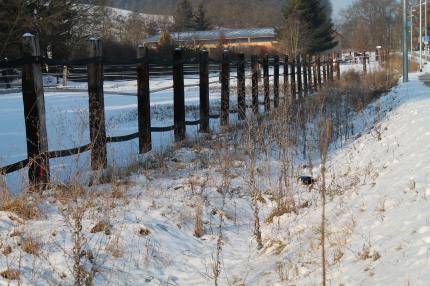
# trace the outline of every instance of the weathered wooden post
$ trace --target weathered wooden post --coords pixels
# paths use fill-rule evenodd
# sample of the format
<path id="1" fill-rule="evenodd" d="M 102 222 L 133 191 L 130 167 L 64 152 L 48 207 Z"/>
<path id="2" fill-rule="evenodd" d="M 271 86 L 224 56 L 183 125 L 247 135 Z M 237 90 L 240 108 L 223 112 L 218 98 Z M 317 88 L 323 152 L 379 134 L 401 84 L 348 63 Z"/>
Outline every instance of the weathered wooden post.
<path id="1" fill-rule="evenodd" d="M 313 87 L 316 92 L 318 89 L 318 83 L 317 66 L 317 60 L 315 56 L 314 55 L 312 59 L 313 63 L 312 65 L 313 75 Z"/>
<path id="2" fill-rule="evenodd" d="M 328 56 L 327 59 L 327 80 L 329 83 L 332 79 L 332 74 L 331 76 L 332 70 L 332 61 L 330 56 Z"/>
<path id="3" fill-rule="evenodd" d="M 269 74 L 269 70 L 268 55 L 264 55 L 263 60 L 263 67 L 264 87 L 264 102 L 265 112 L 270 111 L 271 104 L 270 103 L 270 87 Z"/>
<path id="4" fill-rule="evenodd" d="M 284 64 L 283 69 L 284 67 L 283 74 L 283 80 L 284 78 L 283 87 L 284 96 L 285 98 L 288 94 L 288 85 L 289 77 L 288 79 L 289 73 L 288 75 L 289 67 L 289 58 L 287 54 L 284 59 Z"/>
<path id="5" fill-rule="evenodd" d="M 366 59 L 366 51 L 364 51 L 363 54 L 363 70 L 364 74 L 367 74 L 367 70 Z"/>
<path id="6" fill-rule="evenodd" d="M 103 79 L 104 73 L 102 59 L 102 43 L 100 39 L 96 38 L 90 38 L 88 42 L 89 56 L 93 61 L 88 66 L 88 81 L 89 103 L 89 115 L 90 135 L 92 148 L 91 153 L 91 166 L 93 170 L 97 170 L 107 167 L 107 156 L 105 120 L 104 100 Z"/>
<path id="7" fill-rule="evenodd" d="M 296 61 L 293 59 L 291 63 L 290 73 L 291 85 L 291 95 L 294 100 L 296 99 L 296 74 L 295 76 L 296 70 Z"/>
<path id="8" fill-rule="evenodd" d="M 209 75 L 208 54 L 208 50 L 202 50 L 199 55 L 200 73 L 200 132 L 207 133 L 209 132 L 209 123 L 210 119 L 209 117 L 210 113 L 209 92 Z"/>
<path id="9" fill-rule="evenodd" d="M 257 63 L 258 65 L 258 60 L 256 55 L 252 55 L 251 58 L 252 79 L 252 107 L 253 111 L 255 114 L 258 113 L 259 109 L 258 88 L 258 70 Z"/>
<path id="10" fill-rule="evenodd" d="M 297 70 L 297 75 L 298 93 L 299 97 L 302 97 L 303 93 L 302 76 L 301 62 L 301 58 L 300 55 L 298 55 L 296 60 Z"/>
<path id="11" fill-rule="evenodd" d="M 174 96 L 174 131 L 175 139 L 177 142 L 185 139 L 186 132 L 185 115 L 185 105 L 184 82 L 183 59 L 183 49 L 178 48 L 173 51 L 173 74 Z"/>
<path id="12" fill-rule="evenodd" d="M 326 84 L 327 80 L 327 58 L 325 55 L 323 58 L 323 64 L 322 62 L 323 70 L 323 83 Z"/>
<path id="13" fill-rule="evenodd" d="M 221 80 L 221 115 L 220 113 L 221 125 L 224 125 L 223 126 L 228 124 L 229 116 L 229 107 L 230 85 L 229 83 L 230 79 L 230 71 L 229 52 L 228 50 L 224 50 L 222 57 Z"/>
<path id="14" fill-rule="evenodd" d="M 274 106 L 276 109 L 279 105 L 279 67 L 280 69 L 279 57 L 280 56 L 276 55 L 274 57 Z"/>
<path id="15" fill-rule="evenodd" d="M 337 80 L 340 80 L 341 79 L 340 66 L 340 60 L 336 60 L 336 74 Z"/>
<path id="16" fill-rule="evenodd" d="M 330 60 L 330 71 L 331 69 L 330 76 L 330 80 L 333 81 L 334 81 L 334 65 L 335 61 L 333 57 L 331 57 Z"/>
<path id="17" fill-rule="evenodd" d="M 318 85 L 320 89 L 322 87 L 321 72 L 321 59 L 318 55 L 317 62 L 317 75 Z"/>
<path id="18" fill-rule="evenodd" d="M 237 80 L 238 108 L 238 117 L 241 121 L 242 120 L 246 119 L 246 110 L 245 89 L 245 56 L 242 52 L 238 55 L 237 76 Z"/>
<path id="19" fill-rule="evenodd" d="M 137 85 L 138 91 L 137 95 L 138 99 L 138 118 L 139 140 L 139 149 L 140 155 L 150 151 L 152 148 L 151 125 L 150 102 L 149 70 L 149 62 L 148 47 L 142 46 L 138 47 L 137 57 L 140 62 L 137 67 Z"/>
<path id="20" fill-rule="evenodd" d="M 38 37 L 28 33 L 23 35 L 23 54 L 24 58 L 28 58 L 28 62 L 23 66 L 22 77 L 22 87 L 24 110 L 24 115 L 26 130 L 27 151 L 29 162 L 29 180 L 33 187 L 44 189 L 48 185 L 50 180 L 49 159 L 47 156 L 48 148 L 48 144 L 46 124 L 44 95 L 41 64 L 37 61 L 41 55 Z"/>
<path id="21" fill-rule="evenodd" d="M 302 64 L 303 70 L 303 77 L 304 95 L 307 96 L 308 94 L 309 89 L 308 82 L 308 69 L 307 64 L 308 66 L 307 60 L 307 56 L 304 56 L 303 59 L 303 66 Z"/>
<path id="22" fill-rule="evenodd" d="M 307 66 L 308 70 L 307 72 L 308 78 L 308 88 L 310 92 L 311 92 L 313 88 L 312 77 L 312 58 L 309 54 L 308 57 L 308 62 Z"/>

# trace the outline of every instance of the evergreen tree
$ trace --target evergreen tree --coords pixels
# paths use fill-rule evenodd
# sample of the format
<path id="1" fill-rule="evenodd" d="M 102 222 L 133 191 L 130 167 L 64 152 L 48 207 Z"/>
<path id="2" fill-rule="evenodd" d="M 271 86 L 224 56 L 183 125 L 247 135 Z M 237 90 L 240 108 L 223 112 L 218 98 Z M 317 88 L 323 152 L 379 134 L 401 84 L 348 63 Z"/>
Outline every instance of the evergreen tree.
<path id="1" fill-rule="evenodd" d="M 175 26 L 174 27 L 176 31 L 187 31 L 192 30 L 194 25 L 193 20 L 193 11 L 192 6 L 188 0 L 179 0 L 177 3 L 176 9 L 174 17 Z"/>
<path id="2" fill-rule="evenodd" d="M 206 10 L 203 4 L 203 2 L 201 2 L 198 7 L 197 10 L 197 11 L 194 16 L 194 29 L 197 31 L 205 31 L 210 29 L 210 24 L 208 19 L 207 18 L 206 14 Z"/>
<path id="3" fill-rule="evenodd" d="M 28 32 L 39 35 L 41 52 L 45 56 L 49 54 L 58 58 L 66 58 L 76 42 L 77 37 L 78 24 L 85 15 L 80 6 L 76 6 L 73 0 L 20 0 L 8 1 L 0 0 L 0 57 L 19 57 L 22 37 L 24 33 Z"/>
<path id="4" fill-rule="evenodd" d="M 288 50 L 294 54 L 317 54 L 334 48 L 337 44 L 334 40 L 334 31 L 330 16 L 328 14 L 328 7 L 322 6 L 319 0 L 288 0 L 284 12 L 285 25 L 280 35 Z"/>

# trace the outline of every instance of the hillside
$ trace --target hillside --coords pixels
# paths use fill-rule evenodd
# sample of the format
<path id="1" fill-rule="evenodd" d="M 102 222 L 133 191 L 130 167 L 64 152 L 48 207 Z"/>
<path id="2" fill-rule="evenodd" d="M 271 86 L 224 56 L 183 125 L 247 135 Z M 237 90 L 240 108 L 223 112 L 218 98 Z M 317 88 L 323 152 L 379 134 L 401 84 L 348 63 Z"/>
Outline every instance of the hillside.
<path id="1" fill-rule="evenodd" d="M 280 19 L 284 0 L 238 0 L 234 1 L 228 0 L 208 0 L 204 2 L 207 7 L 208 15 L 214 25 L 234 28 L 237 27 L 274 26 L 276 26 Z M 177 0 L 115 0 L 105 0 L 105 4 L 112 7 L 150 14 L 156 14 L 173 15 L 175 10 Z M 189 0 L 196 7 L 201 1 L 199 0 Z M 87 4 L 97 3 L 91 0 L 82 0 Z"/>

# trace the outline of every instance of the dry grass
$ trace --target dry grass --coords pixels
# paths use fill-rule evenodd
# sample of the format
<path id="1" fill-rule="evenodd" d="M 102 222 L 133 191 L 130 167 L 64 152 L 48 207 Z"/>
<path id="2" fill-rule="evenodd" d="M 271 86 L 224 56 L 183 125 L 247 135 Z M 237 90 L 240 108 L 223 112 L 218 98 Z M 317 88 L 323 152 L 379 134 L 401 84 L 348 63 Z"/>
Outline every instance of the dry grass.
<path id="1" fill-rule="evenodd" d="M 41 214 L 39 209 L 36 203 L 32 200 L 30 198 L 29 194 L 22 194 L 18 196 L 12 196 L 4 189 L 0 195 L 1 200 L 0 203 L 0 211 L 11 212 L 17 215 L 21 218 L 26 220 L 35 219 L 39 218 Z"/>
<path id="2" fill-rule="evenodd" d="M 91 228 L 90 232 L 92 233 L 96 233 L 103 232 L 107 235 L 110 234 L 110 230 L 111 226 L 107 223 L 105 222 L 99 221 Z"/>
<path id="3" fill-rule="evenodd" d="M 376 261 L 381 258 L 381 257 L 380 253 L 374 250 L 371 246 L 367 245 L 363 245 L 362 251 L 359 252 L 358 255 L 361 260 L 371 260 Z"/>
<path id="4" fill-rule="evenodd" d="M 106 247 L 106 250 L 111 253 L 113 257 L 118 258 L 123 257 L 124 253 L 123 249 L 122 249 L 120 241 L 120 237 L 119 235 L 115 235 L 109 242 Z"/>
<path id="5" fill-rule="evenodd" d="M 6 246 L 4 246 L 1 253 L 3 254 L 1 255 L 7 256 L 12 253 L 12 247 L 8 245 Z"/>
<path id="6" fill-rule="evenodd" d="M 195 217 L 194 232 L 194 236 L 198 238 L 200 238 L 203 234 L 203 230 L 202 213 L 202 209 L 201 205 L 197 205 L 195 212 Z"/>
<path id="7" fill-rule="evenodd" d="M 23 239 L 21 243 L 21 247 L 24 252 L 38 257 L 40 249 L 40 245 L 32 236 L 24 238 Z"/>
<path id="8" fill-rule="evenodd" d="M 401 74 L 403 69 L 403 59 L 401 54 L 391 54 L 386 62 L 383 62 L 382 65 L 385 69 L 391 70 L 397 73 Z M 415 72 L 419 71 L 419 64 L 418 62 L 414 60 L 409 58 L 409 72 Z"/>
<path id="9" fill-rule="evenodd" d="M 18 271 L 11 269 L 7 269 L 7 270 L 0 272 L 0 276 L 4 278 L 4 279 L 11 280 L 19 280 L 20 278 L 20 273 Z"/>
<path id="10" fill-rule="evenodd" d="M 296 207 L 294 202 L 291 198 L 290 200 L 284 201 L 283 201 L 276 206 L 270 213 L 266 218 L 265 221 L 266 224 L 271 224 L 276 217 L 280 217 L 284 215 L 284 214 L 288 214 L 294 212 L 296 212 Z"/>

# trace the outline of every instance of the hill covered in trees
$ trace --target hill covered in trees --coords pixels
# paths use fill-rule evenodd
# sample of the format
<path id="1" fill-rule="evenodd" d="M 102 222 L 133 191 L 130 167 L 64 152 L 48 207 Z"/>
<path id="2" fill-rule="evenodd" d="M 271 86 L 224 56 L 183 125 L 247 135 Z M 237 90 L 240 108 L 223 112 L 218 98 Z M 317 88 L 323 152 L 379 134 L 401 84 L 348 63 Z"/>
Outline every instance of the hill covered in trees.
<path id="1" fill-rule="evenodd" d="M 270 26 L 277 27 L 282 19 L 283 9 L 288 1 L 284 0 L 194 0 L 189 1 L 195 7 L 202 3 L 206 7 L 208 16 L 214 26 L 220 26 L 234 28 L 252 27 L 261 26 Z M 90 4 L 103 4 L 112 7 L 153 14 L 157 14 L 174 15 L 178 0 L 83 0 L 83 2 Z M 331 5 L 330 0 L 322 0 L 321 2 L 326 8 L 329 14 L 331 14 Z"/>
<path id="2" fill-rule="evenodd" d="M 208 15 L 214 25 L 234 28 L 245 27 L 263 26 L 267 25 L 276 27 L 276 23 L 282 18 L 282 7 L 284 6 L 285 0 L 197 0 L 190 0 L 191 4 L 196 8 L 201 2 L 207 7 Z M 178 0 L 104 0 L 99 2 L 112 7 L 153 14 L 158 14 L 173 15 L 177 4 Z M 88 0 L 82 2 L 91 4 L 96 1 Z"/>

